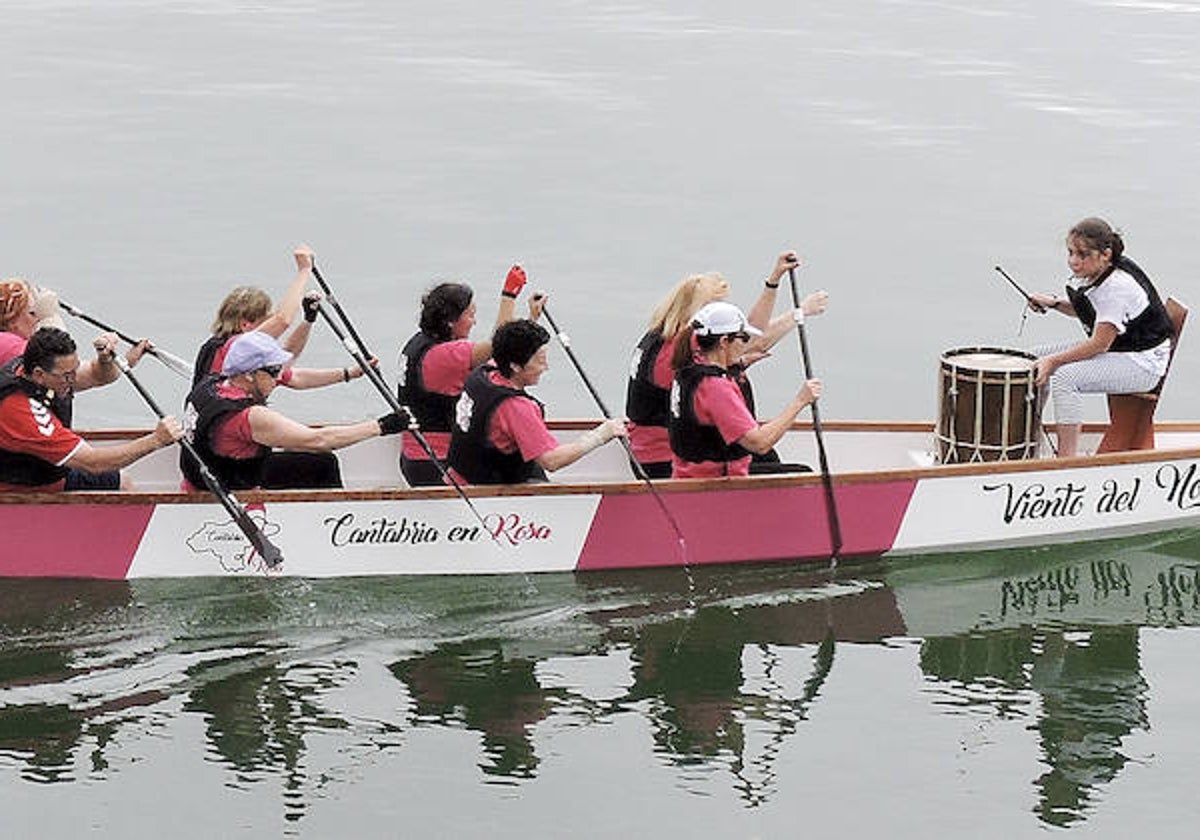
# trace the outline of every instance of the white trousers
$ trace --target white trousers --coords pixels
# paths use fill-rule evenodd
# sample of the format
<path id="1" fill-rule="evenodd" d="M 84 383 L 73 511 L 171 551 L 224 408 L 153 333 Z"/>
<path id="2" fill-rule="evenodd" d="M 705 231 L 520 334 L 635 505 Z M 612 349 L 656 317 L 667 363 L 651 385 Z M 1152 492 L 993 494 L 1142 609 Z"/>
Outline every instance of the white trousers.
<path id="1" fill-rule="evenodd" d="M 1050 400 L 1054 406 L 1054 419 L 1058 424 L 1075 425 L 1083 422 L 1083 393 L 1137 393 L 1151 390 L 1158 384 L 1159 376 L 1144 369 L 1126 353 L 1105 352 L 1091 358 L 1061 365 L 1050 378 Z M 1077 345 L 1077 341 L 1034 348 L 1032 352 L 1040 357 L 1055 354 Z"/>

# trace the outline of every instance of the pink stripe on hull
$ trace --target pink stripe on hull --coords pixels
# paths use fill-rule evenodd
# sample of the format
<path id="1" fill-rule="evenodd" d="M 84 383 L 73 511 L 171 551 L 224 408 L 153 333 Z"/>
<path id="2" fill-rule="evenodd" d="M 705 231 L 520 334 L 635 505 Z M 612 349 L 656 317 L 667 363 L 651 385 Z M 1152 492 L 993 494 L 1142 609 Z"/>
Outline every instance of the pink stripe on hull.
<path id="1" fill-rule="evenodd" d="M 4 549 L 0 564 L 0 577 L 66 577 L 122 579 L 126 576 L 154 509 L 154 505 L 130 505 L 52 504 L 48 505 L 0 505 L 0 532 L 3 536 Z"/>
<path id="2" fill-rule="evenodd" d="M 823 489 L 819 484 L 810 486 L 659 494 L 683 530 L 688 565 L 787 559 L 822 559 L 830 556 L 831 546 Z M 577 566 L 580 570 L 679 565 L 685 557 L 673 529 L 652 495 L 644 494 L 604 496 L 599 505 Z M 881 554 L 892 546 L 917 482 L 900 481 L 877 484 L 848 485 L 835 488 L 845 556 Z"/>

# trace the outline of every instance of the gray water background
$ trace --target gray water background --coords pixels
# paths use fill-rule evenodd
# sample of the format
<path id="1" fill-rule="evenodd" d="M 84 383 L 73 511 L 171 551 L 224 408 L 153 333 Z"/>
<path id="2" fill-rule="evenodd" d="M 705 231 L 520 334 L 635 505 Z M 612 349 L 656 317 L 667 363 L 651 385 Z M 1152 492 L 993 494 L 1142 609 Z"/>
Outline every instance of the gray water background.
<path id="1" fill-rule="evenodd" d="M 262 2 L 18 2 L 0 1 L 0 275 L 24 274 L 104 319 L 189 357 L 230 285 L 254 281 L 278 295 L 292 275 L 291 246 L 305 240 L 387 369 L 415 322 L 417 297 L 435 279 L 465 279 L 477 288 L 486 325 L 505 269 L 516 259 L 553 295 L 551 306 L 610 405 L 620 405 L 626 359 L 654 302 L 683 274 L 718 268 L 747 307 L 780 249 L 794 247 L 803 255 L 802 286 L 830 290 L 831 311 L 808 325 L 826 419 L 930 419 L 936 406 L 936 359 L 948 348 L 972 344 L 1030 345 L 1072 334 L 1066 319 L 1032 317 L 1018 338 L 1022 302 L 992 269 L 998 263 L 1032 289 L 1054 290 L 1066 276 L 1063 232 L 1082 215 L 1103 214 L 1126 232 L 1130 251 L 1167 291 L 1194 303 L 1200 4 L 1183 2 L 508 3 Z M 760 632 L 755 617 L 849 602 L 869 625 L 879 580 L 851 571 L 830 584 L 796 581 L 785 570 L 700 580 L 694 613 L 679 574 L 594 583 L 573 577 L 268 585 L 242 581 L 106 586 L 5 584 L 0 819 L 5 836 L 479 836 L 1003 836 L 1191 836 L 1197 763 L 1194 612 L 1119 620 L 1116 632 L 1137 648 L 1137 666 L 1045 673 L 1055 648 L 1085 653 L 1116 619 L 1057 628 L 1042 615 L 1015 635 L 962 629 L 946 641 L 898 630 L 839 634 L 833 669 L 809 706 L 795 703 L 821 652 L 816 638 Z M 278 405 L 307 420 L 375 416 L 382 402 L 362 384 L 278 398 Z M 147 411 L 123 382 L 80 398 L 80 426 L 148 425 Z M 539 391 L 557 417 L 596 413 L 558 351 Z M 799 377 L 793 341 L 754 373 L 765 410 L 781 405 Z M 1196 418 L 1195 359 L 1186 336 L 1159 417 Z M 735 702 L 706 688 L 707 664 L 728 655 L 730 634 L 744 664 Z M 438 707 L 402 663 L 442 666 L 468 686 Z M 643 647 L 667 657 L 689 650 L 693 663 L 642 696 L 628 696 L 653 662 Z M 1070 558 L 1059 553 L 1006 558 L 1036 582 Z M 167 403 L 183 398 L 181 384 L 148 361 L 138 370 Z M 306 358 L 341 367 L 345 355 L 318 330 Z M 962 649 L 962 668 L 927 664 L 927 649 Z M 1099 550 L 1105 560 L 1149 563 L 1141 548 Z M 503 679 L 536 677 L 534 709 Z M 949 609 L 964 597 L 951 579 L 940 596 Z M 992 575 L 964 558 L 963 579 Z M 1064 720 L 1075 735 L 1046 733 Z"/>
<path id="2" fill-rule="evenodd" d="M 4 132 L 0 136 L 0 270 L 53 286 L 76 305 L 190 358 L 227 289 L 248 281 L 279 295 L 292 275 L 290 248 L 302 240 L 314 246 L 326 276 L 390 373 L 398 346 L 415 326 L 418 296 L 435 280 L 466 279 L 480 293 L 481 331 L 491 322 L 501 278 L 513 260 L 553 294 L 552 309 L 602 393 L 619 406 L 626 360 L 652 307 L 674 282 L 692 271 L 722 270 L 747 308 L 778 251 L 793 246 L 803 255 L 802 290 L 829 289 L 831 311 L 808 325 L 815 369 L 827 382 L 826 419 L 929 419 L 936 410 L 938 357 L 948 348 L 978 344 L 1024 346 L 1074 335 L 1078 328 L 1060 316 L 1033 317 L 1018 338 L 1022 301 L 992 268 L 999 263 L 1030 289 L 1056 291 L 1066 275 L 1063 234 L 1081 216 L 1102 214 L 1125 232 L 1130 250 L 1167 292 L 1191 297 L 1199 168 L 1194 160 L 1200 117 L 1200 6 L 1184 2 L 1044 2 L 644 3 L 124 2 L 10 2 L 0 4 Z M 381 405 L 366 383 L 279 403 L 305 419 L 357 418 Z M 781 406 L 799 379 L 798 351 L 790 339 L 755 373 L 765 411 Z M 556 416 L 594 416 L 595 408 L 560 354 L 539 391 Z M 80 418 L 98 425 L 146 423 L 146 411 L 125 387 L 87 397 Z M 1200 399 L 1182 385 L 1169 388 L 1161 417 L 1195 418 Z M 319 330 L 306 356 L 311 363 L 342 366 L 347 356 Z M 1180 384 L 1195 376 L 1196 355 L 1183 350 L 1176 364 Z M 182 398 L 181 384 L 155 371 L 155 388 Z"/>

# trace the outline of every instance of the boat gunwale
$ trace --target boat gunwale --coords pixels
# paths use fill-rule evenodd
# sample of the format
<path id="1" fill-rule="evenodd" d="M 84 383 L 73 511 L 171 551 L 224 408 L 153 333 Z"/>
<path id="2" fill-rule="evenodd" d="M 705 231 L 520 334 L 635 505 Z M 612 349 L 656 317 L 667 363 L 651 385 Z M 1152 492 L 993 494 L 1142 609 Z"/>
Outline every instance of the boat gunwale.
<path id="1" fill-rule="evenodd" d="M 1104 453 L 1069 457 L 905 467 L 831 473 L 834 486 L 845 486 L 929 480 L 941 478 L 1017 474 L 1036 472 L 1052 473 L 1081 468 L 1097 468 L 1200 458 L 1200 447 Z M 437 500 L 458 498 L 454 487 L 389 487 L 312 490 L 237 490 L 237 497 L 245 504 L 320 502 Z M 29 493 L 12 492 L 0 493 L 1 505 L 117 505 L 212 504 L 212 495 L 206 492 L 160 491 L 77 491 Z M 547 496 L 648 494 L 647 483 L 630 478 L 623 480 L 464 487 L 469 498 Z M 663 495 L 813 486 L 822 482 L 818 472 L 758 476 L 654 480 L 653 489 Z M 848 431 L 903 432 L 932 430 L 932 424 L 921 422 L 842 421 L 822 424 L 824 430 Z M 1158 432 L 1200 432 L 1200 422 L 1167 423 L 1157 424 Z M 84 434 L 91 439 L 109 440 L 144 434 L 140 431 L 109 431 Z M 556 421 L 552 427 L 565 428 L 590 428 L 595 421 Z M 809 428 L 808 424 L 794 424 L 793 429 Z"/>

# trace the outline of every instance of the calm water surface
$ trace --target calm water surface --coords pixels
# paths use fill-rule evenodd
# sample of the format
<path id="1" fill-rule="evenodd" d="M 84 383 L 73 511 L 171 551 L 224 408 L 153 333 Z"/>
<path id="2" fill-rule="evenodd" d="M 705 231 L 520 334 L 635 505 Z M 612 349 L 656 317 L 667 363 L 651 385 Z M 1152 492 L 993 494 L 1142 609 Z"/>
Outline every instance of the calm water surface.
<path id="1" fill-rule="evenodd" d="M 509 262 L 523 261 L 610 404 L 619 405 L 627 353 L 664 288 L 689 271 L 722 269 L 746 306 L 779 250 L 794 245 L 804 257 L 803 286 L 830 290 L 833 307 L 808 327 L 827 420 L 933 417 L 938 355 L 971 344 L 1031 345 L 1071 335 L 1065 319 L 1031 317 L 1019 335 L 1021 302 L 991 268 L 998 263 L 1031 288 L 1052 290 L 1065 278 L 1062 232 L 1084 214 L 1108 215 L 1164 290 L 1194 302 L 1200 124 L 1200 2 L 846 0 L 840 3 L 454 2 L 167 0 L 1 2 L 0 275 L 25 274 L 107 320 L 189 356 L 228 286 L 250 280 L 278 293 L 291 276 L 290 248 L 305 239 L 386 368 L 413 327 L 418 294 L 435 279 L 464 278 L 478 288 L 484 325 Z M 693 596 L 682 573 L 579 578 L 141 583 L 6 582 L 0 586 L 0 819 L 5 836 L 149 835 L 560 836 L 976 835 L 1191 836 L 1199 771 L 1196 573 L 1200 544 L 1184 535 L 1151 542 L 928 561 L 807 578 L 786 567 L 699 575 Z M 378 415 L 383 403 L 363 385 L 278 397 L 281 408 L 313 421 Z M 80 425 L 148 425 L 146 409 L 122 383 L 80 398 Z M 1196 357 L 1185 337 L 1160 417 L 1200 417 Z M 558 417 L 595 413 L 558 351 L 539 393 Z M 794 342 L 754 373 L 765 410 L 780 406 L 798 383 Z M 182 399 L 182 384 L 147 361 L 142 376 L 168 405 Z M 331 337 L 318 331 L 305 354 L 313 364 L 345 364 Z"/>
<path id="2" fill-rule="evenodd" d="M 1192 673 L 1200 611 L 1200 541 L 1177 534 L 1157 541 L 928 560 L 807 576 L 787 567 L 701 573 L 690 603 L 682 572 L 514 578 L 372 579 L 336 582 L 231 580 L 182 583 L 9 582 L 0 595 L 0 781 L 9 836 L 148 833 L 168 823 L 178 836 L 246 833 L 377 836 L 647 836 L 695 833 L 703 836 L 862 835 L 1030 836 L 1051 826 L 1116 837 L 1137 830 L 1187 837 L 1200 740 L 1193 718 L 1200 689 Z"/>

